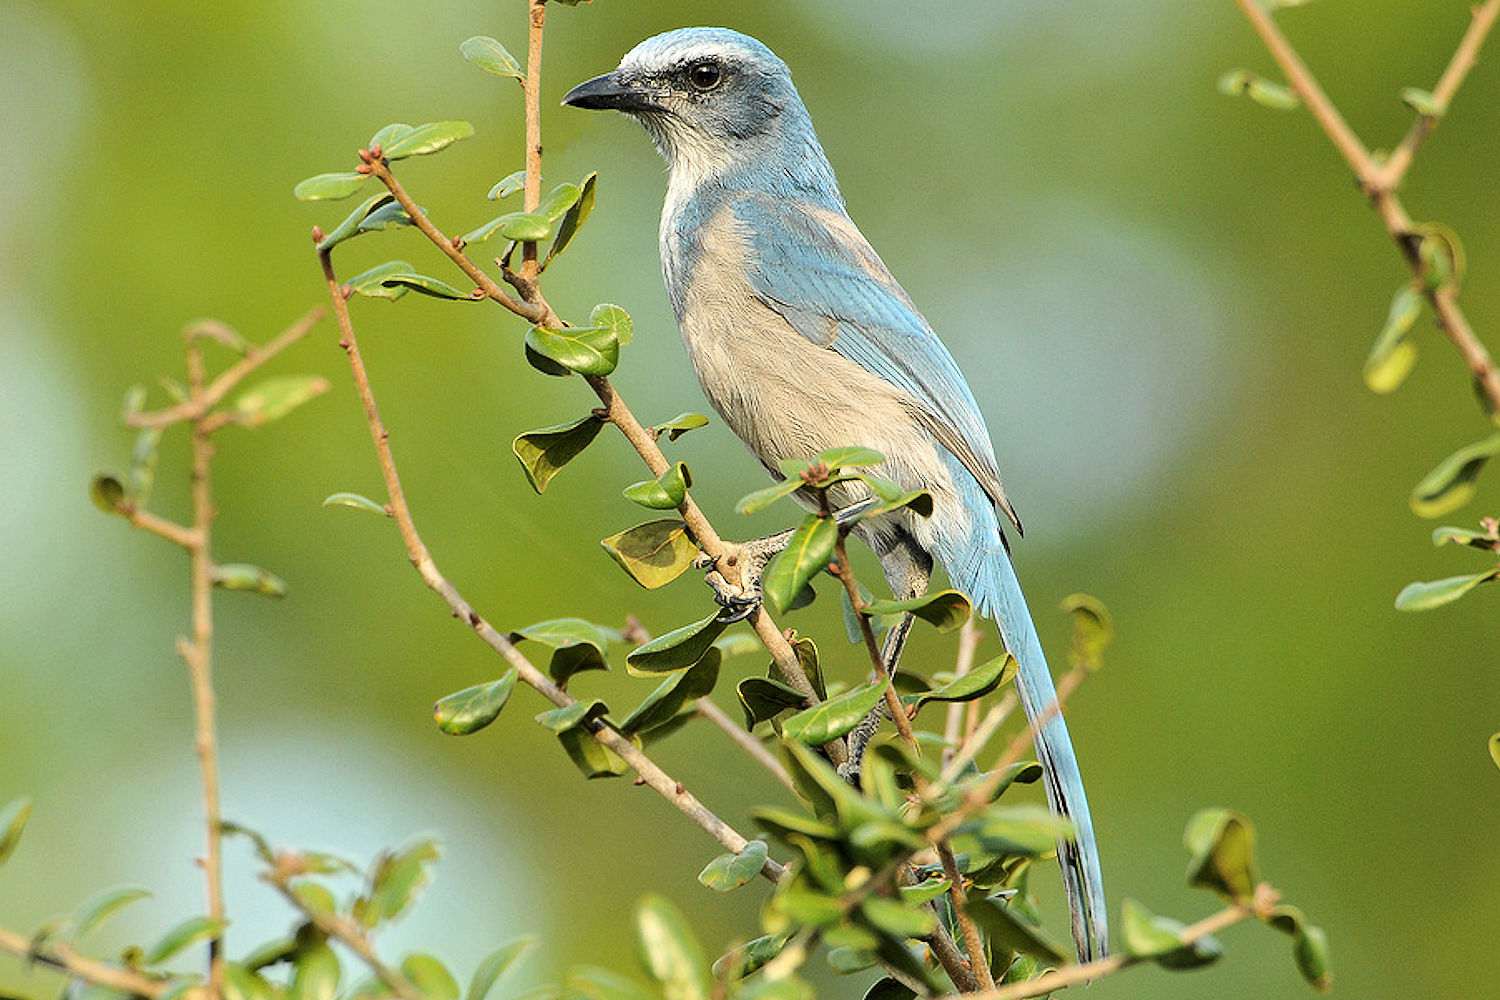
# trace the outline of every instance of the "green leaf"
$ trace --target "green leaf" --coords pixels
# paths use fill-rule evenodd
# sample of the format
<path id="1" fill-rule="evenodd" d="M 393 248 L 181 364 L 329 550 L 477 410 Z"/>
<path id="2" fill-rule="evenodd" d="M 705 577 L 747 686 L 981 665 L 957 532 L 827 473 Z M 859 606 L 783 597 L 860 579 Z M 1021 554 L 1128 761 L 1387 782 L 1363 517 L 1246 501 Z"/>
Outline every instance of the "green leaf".
<path id="1" fill-rule="evenodd" d="M 530 936 L 525 936 L 508 943 L 485 957 L 476 969 L 465 996 L 465 1000 L 485 1000 L 498 979 L 528 951 L 537 944 L 537 938 Z"/>
<path id="2" fill-rule="evenodd" d="M 869 988 L 863 996 L 863 1000 L 913 1000 L 916 996 L 912 989 L 893 978 L 887 977 L 879 980 Z"/>
<path id="3" fill-rule="evenodd" d="M 1071 665 L 1090 671 L 1098 670 L 1102 663 L 1102 654 L 1114 639 L 1114 627 L 1111 615 L 1101 601 L 1091 595 L 1082 592 L 1070 595 L 1063 600 L 1060 607 L 1072 617 L 1072 639 L 1069 653 Z"/>
<path id="4" fill-rule="evenodd" d="M 858 446 L 845 446 L 827 449 L 819 453 L 812 461 L 811 465 L 824 464 L 831 470 L 879 465 L 885 461 L 885 456 L 880 452 L 870 448 Z"/>
<path id="5" fill-rule="evenodd" d="M 768 846 L 763 840 L 751 840 L 737 853 L 725 853 L 711 860 L 699 874 L 698 879 L 704 886 L 718 892 L 728 892 L 747 884 L 758 876 L 768 856 Z"/>
<path id="6" fill-rule="evenodd" d="M 224 1000 L 277 1000 L 277 992 L 265 978 L 238 962 L 226 962 L 225 967 L 225 979 Z"/>
<path id="7" fill-rule="evenodd" d="M 678 628 L 637 647 L 626 656 L 627 669 L 632 675 L 643 676 L 667 673 L 692 666 L 702 660 L 712 647 L 714 641 L 730 624 L 722 621 L 716 612 L 701 620 Z"/>
<path id="8" fill-rule="evenodd" d="M 868 473 L 862 473 L 857 477 L 868 487 L 879 503 L 863 512 L 861 519 L 885 515 L 903 509 L 910 509 L 920 517 L 930 517 L 934 508 L 932 495 L 926 490 L 904 490 L 898 484 Z"/>
<path id="9" fill-rule="evenodd" d="M 381 147 L 383 153 L 388 146 L 409 134 L 414 130 L 414 126 L 404 123 L 391 123 L 378 130 L 371 138 L 368 145 L 372 151 L 376 146 Z"/>
<path id="10" fill-rule="evenodd" d="M 406 910 L 430 880 L 430 865 L 439 858 L 438 844 L 430 839 L 422 839 L 400 850 L 383 853 L 376 861 L 370 881 L 370 892 L 366 898 L 356 905 L 356 917 L 368 927 L 374 927 L 380 922 L 392 920 Z"/>
<path id="11" fill-rule="evenodd" d="M 691 476 L 685 463 L 677 462 L 655 480 L 647 480 L 633 484 L 622 491 L 625 498 L 649 509 L 665 510 L 678 508 L 685 498 L 687 489 L 691 487 Z"/>
<path id="12" fill-rule="evenodd" d="M 1175 969 L 1190 969 L 1210 964 L 1222 956 L 1222 948 L 1212 936 L 1200 938 L 1191 944 L 1182 940 L 1183 925 L 1175 920 L 1155 915 L 1133 899 L 1127 898 L 1122 903 L 1122 937 L 1125 954 L 1133 958 L 1153 960 L 1165 967 Z"/>
<path id="13" fill-rule="evenodd" d="M 258 566 L 244 563 L 216 564 L 212 570 L 212 581 L 214 586 L 227 590 L 252 592 L 266 596 L 280 598 L 286 595 L 288 588 L 285 580 Z"/>
<path id="14" fill-rule="evenodd" d="M 430 954 L 422 953 L 413 953 L 404 958 L 401 965 L 402 972 L 418 989 L 426 1000 L 458 1000 L 461 990 L 451 973 L 442 962 Z"/>
<path id="15" fill-rule="evenodd" d="M 270 966 L 291 961 L 296 954 L 298 945 L 296 939 L 290 936 L 271 940 L 260 945 L 244 956 L 239 963 L 249 970 L 254 971 Z"/>
<path id="16" fill-rule="evenodd" d="M 947 589 L 904 600 L 883 599 L 872 602 L 864 609 L 867 614 L 878 616 L 893 615 L 908 612 L 936 627 L 941 632 L 947 632 L 959 627 L 968 619 L 972 611 L 972 606 L 968 598 L 957 590 Z"/>
<path id="17" fill-rule="evenodd" d="M 523 190 L 527 173 L 523 168 L 508 175 L 492 187 L 487 195 L 489 200 L 501 200 Z"/>
<path id="18" fill-rule="evenodd" d="M 565 686 L 573 675 L 581 671 L 609 669 L 606 657 L 609 643 L 619 637 L 613 631 L 579 618 L 559 618 L 538 623 L 510 632 L 511 642 L 533 641 L 548 647 L 552 652 L 548 668 L 549 675 L 561 686 Z"/>
<path id="19" fill-rule="evenodd" d="M 1319 992 L 1328 992 L 1332 987 L 1329 946 L 1326 935 L 1322 928 L 1314 925 L 1305 925 L 1302 933 L 1294 941 L 1294 959 L 1305 980 Z"/>
<path id="20" fill-rule="evenodd" d="M 331 385 L 325 377 L 309 375 L 270 376 L 238 395 L 232 406 L 236 421 L 241 426 L 255 428 L 286 416 L 305 403 L 328 391 Z"/>
<path id="21" fill-rule="evenodd" d="M 579 230 L 590 215 L 595 205 L 597 173 L 590 172 L 580 183 L 580 195 L 563 216 L 553 243 L 542 264 L 542 271 L 570 245 Z"/>
<path id="22" fill-rule="evenodd" d="M 618 344 L 623 347 L 629 344 L 633 339 L 633 320 L 630 315 L 623 307 L 608 303 L 596 304 L 590 314 L 590 325 L 596 327 L 612 331 Z"/>
<path id="23" fill-rule="evenodd" d="M 702 414 L 692 412 L 684 412 L 668 421 L 653 426 L 651 430 L 654 436 L 658 437 L 665 432 L 669 441 L 675 441 L 684 434 L 707 425 L 710 419 Z"/>
<path id="24" fill-rule="evenodd" d="M 71 919 L 71 933 L 75 938 L 80 939 L 107 921 L 110 917 L 130 904 L 151 897 L 150 891 L 138 886 L 124 886 L 103 891 L 92 896 L 76 909 Z"/>
<path id="25" fill-rule="evenodd" d="M 665 519 L 645 523 L 604 539 L 600 543 L 613 560 L 640 585 L 648 589 L 656 589 L 671 582 L 691 567 L 698 554 L 698 548 L 688 536 L 684 522 L 674 519 Z"/>
<path id="26" fill-rule="evenodd" d="M 922 938 L 936 930 L 936 918 L 930 909 L 910 906 L 900 901 L 871 895 L 862 902 L 860 909 L 862 916 L 880 930 L 901 938 Z"/>
<path id="27" fill-rule="evenodd" d="M 18 844 L 32 810 L 32 800 L 23 797 L 10 801 L 0 812 L 0 865 L 7 861 Z"/>
<path id="28" fill-rule="evenodd" d="M 919 706 L 931 702 L 967 702 L 983 697 L 1014 677 L 1018 666 L 1014 658 L 1007 652 L 972 669 L 944 686 L 902 699 Z"/>
<path id="29" fill-rule="evenodd" d="M 324 915 L 332 915 L 337 911 L 337 905 L 330 890 L 320 883 L 309 880 L 300 880 L 291 886 L 292 895 L 309 911 Z"/>
<path id="30" fill-rule="evenodd" d="M 1432 531 L 1432 542 L 1436 547 L 1451 542 L 1489 551 L 1495 550 L 1500 541 L 1487 530 L 1477 531 L 1450 526 L 1441 526 Z"/>
<path id="31" fill-rule="evenodd" d="M 382 284 L 387 276 L 412 273 L 413 269 L 412 265 L 404 261 L 396 260 L 383 263 L 358 274 L 344 282 L 344 286 L 356 293 L 367 297 L 382 298 L 395 301 L 405 295 L 409 289 L 405 286 L 398 284 L 389 285 Z"/>
<path id="32" fill-rule="evenodd" d="M 603 717 L 608 711 L 607 705 L 600 699 L 574 701 L 567 705 L 550 709 L 536 715 L 535 719 L 540 725 L 556 734 L 565 732 L 585 726 Z"/>
<path id="33" fill-rule="evenodd" d="M 498 76 L 524 80 L 524 73 L 519 63 L 498 40 L 487 36 L 475 36 L 467 39 L 460 44 L 460 52 L 466 61 L 487 73 Z"/>
<path id="34" fill-rule="evenodd" d="M 1419 517 L 1432 518 L 1441 516 L 1467 504 L 1477 491 L 1476 479 L 1486 463 L 1500 452 L 1500 432 L 1485 439 L 1460 449 L 1445 459 L 1416 485 L 1410 499 L 1410 507 Z"/>
<path id="35" fill-rule="evenodd" d="M 751 492 L 740 499 L 735 508 L 737 513 L 748 516 L 759 512 L 779 500 L 794 493 L 806 484 L 800 479 L 794 478 L 780 481 L 770 486 Z"/>
<path id="36" fill-rule="evenodd" d="M 382 151 L 386 160 L 393 161 L 416 155 L 424 155 L 434 153 L 457 141 L 470 137 L 475 133 L 472 125 L 465 121 L 440 121 L 417 126 L 394 141 Z"/>
<path id="37" fill-rule="evenodd" d="M 340 200 L 353 194 L 367 179 L 368 175 L 356 172 L 337 172 L 317 175 L 303 180 L 294 187 L 293 194 L 296 199 L 304 201 L 327 200 Z"/>
<path id="38" fill-rule="evenodd" d="M 566 464 L 579 455 L 595 439 L 605 422 L 593 413 L 574 421 L 555 425 L 523 433 L 513 441 L 512 448 L 533 489 L 539 494 L 544 492 L 548 484 Z"/>
<path id="39" fill-rule="evenodd" d="M 534 213 L 548 221 L 549 225 L 556 222 L 568 213 L 581 197 L 582 191 L 580 187 L 571 183 L 563 183 L 555 187 L 540 199 Z"/>
<path id="40" fill-rule="evenodd" d="M 1000 854 L 1042 855 L 1054 849 L 1057 841 L 1070 839 L 1077 833 L 1072 823 L 1065 818 L 1054 815 L 1043 806 L 1029 805 L 992 806 L 982 816 L 975 834 L 989 852 Z"/>
<path id="41" fill-rule="evenodd" d="M 389 193 L 372 196 L 355 209 L 331 232 L 326 235 L 316 246 L 317 251 L 322 253 L 359 234 L 390 228 L 394 226 L 411 226 L 412 221 L 400 204 Z"/>
<path id="42" fill-rule="evenodd" d="M 878 958 L 874 953 L 845 946 L 830 948 L 826 956 L 829 967 L 835 972 L 841 975 L 850 975 L 867 970 L 878 964 Z"/>
<path id="43" fill-rule="evenodd" d="M 1416 344 L 1408 336 L 1421 314 L 1422 298 L 1414 287 L 1409 283 L 1400 287 L 1394 296 L 1385 325 L 1364 363 L 1363 376 L 1368 389 L 1380 394 L 1390 394 L 1403 383 L 1415 365 L 1418 353 Z"/>
<path id="44" fill-rule="evenodd" d="M 166 961 L 195 943 L 219 939 L 227 922 L 204 916 L 197 916 L 181 922 L 165 933 L 146 953 L 143 960 L 148 965 L 156 965 Z"/>
<path id="45" fill-rule="evenodd" d="M 717 683 L 722 655 L 717 648 L 711 647 L 706 654 L 687 670 L 674 673 L 661 683 L 618 727 L 624 735 L 644 734 L 674 723 L 686 704 L 710 694 Z"/>
<path id="46" fill-rule="evenodd" d="M 825 841 L 836 841 L 840 835 L 838 828 L 831 824 L 795 811 L 771 807 L 757 807 L 750 810 L 751 817 L 761 828 L 781 840 L 790 843 L 789 837 L 799 835 Z"/>
<path id="47" fill-rule="evenodd" d="M 909 903 L 916 904 L 926 903 L 943 895 L 948 892 L 952 885 L 951 879 L 940 876 L 933 876 L 917 884 L 900 886 L 899 893 L 903 900 Z"/>
<path id="48" fill-rule="evenodd" d="M 858 687 L 798 713 L 784 721 L 783 736 L 811 746 L 820 746 L 847 734 L 882 701 L 889 679 Z"/>
<path id="49" fill-rule="evenodd" d="M 519 242 L 543 240 L 551 229 L 551 224 L 544 216 L 524 211 L 513 211 L 494 218 L 460 237 L 461 242 L 468 245 L 483 243 L 498 233 L 507 239 Z"/>
<path id="50" fill-rule="evenodd" d="M 90 486 L 90 498 L 96 507 L 109 514 L 123 514 L 126 497 L 125 487 L 117 477 L 107 474 L 100 474 L 92 478 Z"/>
<path id="51" fill-rule="evenodd" d="M 613 372 L 618 364 L 619 346 L 612 329 L 592 327 L 576 327 L 553 330 L 533 326 L 527 333 L 525 341 L 528 361 L 544 374 L 565 375 L 570 372 L 591 376 L 604 376 Z M 538 358 L 545 360 L 538 364 Z"/>
<path id="52" fill-rule="evenodd" d="M 740 681 L 737 687 L 737 694 L 745 716 L 745 729 L 753 729 L 756 724 L 773 718 L 784 711 L 801 708 L 806 702 L 806 697 L 794 688 L 773 679 L 756 677 L 750 677 Z"/>
<path id="53" fill-rule="evenodd" d="M 477 301 L 474 295 L 433 277 L 411 271 L 392 270 L 382 276 L 380 284 L 388 288 L 397 287 L 407 289 L 431 297 L 453 301 Z"/>
<path id="54" fill-rule="evenodd" d="M 588 702 L 576 702 L 571 705 L 539 714 L 536 718 L 539 723 L 555 732 L 569 758 L 587 779 L 614 777 L 625 774 L 630 766 L 613 751 L 593 737 L 593 725 L 605 716 L 608 707 L 601 701 L 596 699 Z"/>
<path id="55" fill-rule="evenodd" d="M 340 507 L 373 513 L 388 517 L 392 516 L 384 505 L 362 495 L 350 492 L 339 492 L 330 495 L 323 500 L 322 507 Z"/>
<path id="56" fill-rule="evenodd" d="M 517 679 L 516 671 L 512 669 L 495 681 L 473 686 L 439 699 L 434 706 L 434 717 L 439 729 L 450 735 L 466 735 L 479 731 L 494 722 L 509 699 Z"/>
<path id="57" fill-rule="evenodd" d="M 838 527 L 834 518 L 811 515 L 794 531 L 784 550 L 776 556 L 764 571 L 761 584 L 766 603 L 778 614 L 786 610 L 815 576 L 825 570 L 833 557 L 838 536 Z"/>
<path id="58" fill-rule="evenodd" d="M 700 946 L 682 913 L 662 896 L 649 895 L 638 904 L 636 917 L 639 945 L 643 963 L 650 974 L 662 987 L 665 1000 L 709 1000 L 708 969 Z"/>
<path id="59" fill-rule="evenodd" d="M 1056 966 L 1066 964 L 1068 957 L 1060 948 L 1045 937 L 1039 929 L 1023 918 L 1000 898 L 970 898 L 964 910 L 986 932 L 992 947 L 1034 956 L 1045 963 Z"/>
<path id="60" fill-rule="evenodd" d="M 1415 87 L 1406 87 L 1400 92 L 1401 99 L 1407 106 L 1420 115 L 1431 118 L 1439 118 L 1446 114 L 1447 108 L 1445 104 L 1438 101 L 1431 92 Z"/>
<path id="61" fill-rule="evenodd" d="M 338 958 L 326 942 L 320 939 L 316 943 L 299 948 L 295 961 L 295 971 L 286 992 L 287 1000 L 335 1000 L 341 971 Z"/>
<path id="62" fill-rule="evenodd" d="M 1500 567 L 1485 572 L 1451 577 L 1432 581 L 1416 582 L 1407 585 L 1396 597 L 1395 609 L 1405 611 L 1427 611 L 1456 601 L 1478 586 L 1500 579 Z"/>
<path id="63" fill-rule="evenodd" d="M 785 934 L 766 934 L 734 947 L 714 962 L 711 971 L 717 980 L 730 981 L 741 979 L 754 973 L 781 953 L 789 939 Z"/>
<path id="64" fill-rule="evenodd" d="M 1490 736 L 1488 746 L 1490 755 L 1497 768 L 1500 768 L 1500 731 Z"/>
<path id="65" fill-rule="evenodd" d="M 1200 811 L 1191 818 L 1184 833 L 1184 844 L 1192 856 L 1188 870 L 1188 884 L 1210 889 L 1236 901 L 1249 900 L 1253 895 L 1256 882 L 1253 853 L 1254 845 L 1254 828 L 1243 815 L 1227 809 L 1213 808 Z"/>
<path id="66" fill-rule="evenodd" d="M 1292 110 L 1301 103 L 1295 93 L 1285 86 L 1266 79 L 1248 71 L 1240 69 L 1231 71 L 1220 77 L 1218 85 L 1220 92 L 1230 96 L 1246 96 L 1263 106 L 1279 110 Z"/>

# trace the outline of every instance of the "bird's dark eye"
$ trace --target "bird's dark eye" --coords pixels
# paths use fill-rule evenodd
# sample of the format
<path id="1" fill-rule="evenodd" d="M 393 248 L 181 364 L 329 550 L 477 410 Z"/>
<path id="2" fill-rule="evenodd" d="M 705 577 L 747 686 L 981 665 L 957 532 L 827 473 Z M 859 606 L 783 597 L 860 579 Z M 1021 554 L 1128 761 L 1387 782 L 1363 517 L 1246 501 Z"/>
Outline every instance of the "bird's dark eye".
<path id="1" fill-rule="evenodd" d="M 692 87 L 701 92 L 706 92 L 715 89 L 721 82 L 723 78 L 723 73 L 721 68 L 717 63 L 707 61 L 693 64 L 688 71 L 688 78 Z"/>

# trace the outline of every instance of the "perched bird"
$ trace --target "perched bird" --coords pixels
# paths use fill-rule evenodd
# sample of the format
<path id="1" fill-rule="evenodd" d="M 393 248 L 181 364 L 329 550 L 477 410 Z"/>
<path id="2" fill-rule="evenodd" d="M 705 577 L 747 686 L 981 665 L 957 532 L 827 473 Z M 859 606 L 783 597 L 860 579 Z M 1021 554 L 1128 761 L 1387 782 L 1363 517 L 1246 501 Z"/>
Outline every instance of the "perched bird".
<path id="1" fill-rule="evenodd" d="M 879 556 L 889 584 L 899 598 L 924 592 L 935 561 L 997 627 L 1019 665 L 1017 684 L 1029 719 L 1041 721 L 1036 742 L 1051 808 L 1074 823 L 1077 838 L 1058 844 L 1079 959 L 1101 957 L 1107 949 L 1107 920 L 1095 838 L 1079 768 L 1040 642 L 1009 557 L 1002 520 L 1022 529 L 1002 486 L 990 437 L 973 395 L 952 357 L 848 215 L 836 179 L 785 63 L 758 40 L 724 28 L 687 28 L 651 37 L 626 54 L 616 70 L 578 85 L 564 97 L 569 106 L 626 112 L 642 124 L 669 166 L 669 177 L 659 231 L 664 279 L 688 353 L 706 395 L 728 425 L 775 477 L 781 459 L 803 459 L 834 446 L 864 445 L 886 456 L 879 471 L 905 488 L 930 490 L 935 510 L 926 519 L 907 512 L 860 523 L 855 531 Z M 783 536 L 741 545 L 738 587 L 711 573 L 726 603 L 757 601 L 759 571 L 784 541 Z M 868 498 L 861 484 L 843 484 L 832 502 L 849 510 Z M 884 652 L 894 668 L 910 619 L 888 634 Z"/>

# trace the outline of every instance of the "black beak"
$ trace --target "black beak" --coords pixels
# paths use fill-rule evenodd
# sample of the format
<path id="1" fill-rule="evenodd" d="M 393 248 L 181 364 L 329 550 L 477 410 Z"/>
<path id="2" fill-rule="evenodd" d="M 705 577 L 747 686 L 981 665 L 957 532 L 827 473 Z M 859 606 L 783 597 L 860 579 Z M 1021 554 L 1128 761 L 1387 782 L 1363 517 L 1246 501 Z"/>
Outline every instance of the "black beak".
<path id="1" fill-rule="evenodd" d="M 652 100 L 653 94 L 645 89 L 623 82 L 616 73 L 607 73 L 577 85 L 566 94 L 562 101 L 564 105 L 591 110 L 615 110 L 625 112 L 660 110 L 660 106 Z"/>

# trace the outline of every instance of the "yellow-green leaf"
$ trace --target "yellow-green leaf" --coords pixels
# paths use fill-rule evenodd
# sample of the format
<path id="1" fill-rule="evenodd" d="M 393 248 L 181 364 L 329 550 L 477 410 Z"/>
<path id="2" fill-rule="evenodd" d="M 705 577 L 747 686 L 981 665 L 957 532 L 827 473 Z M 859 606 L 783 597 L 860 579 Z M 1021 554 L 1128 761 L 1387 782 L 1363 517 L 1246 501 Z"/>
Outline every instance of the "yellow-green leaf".
<path id="1" fill-rule="evenodd" d="M 32 801 L 27 798 L 18 798 L 8 803 L 0 812 L 0 864 L 4 863 L 14 851 L 19 841 L 32 810 Z"/>
<path id="2" fill-rule="evenodd" d="M 340 200 L 353 194 L 364 182 L 369 175 L 356 172 L 337 172 L 317 175 L 303 180 L 294 187 L 293 193 L 295 198 L 305 201 L 324 200 Z"/>
<path id="3" fill-rule="evenodd" d="M 554 330 L 534 326 L 528 331 L 525 341 L 527 360 L 541 372 L 552 375 L 565 375 L 571 372 L 589 376 L 604 376 L 613 372 L 618 364 L 619 346 L 613 330 L 595 327 L 573 327 Z"/>
<path id="4" fill-rule="evenodd" d="M 687 668 L 699 662 L 712 649 L 714 640 L 729 626 L 715 613 L 701 620 L 675 629 L 639 646 L 627 655 L 627 671 L 634 675 L 646 676 L 666 673 Z"/>
<path id="5" fill-rule="evenodd" d="M 199 916 L 183 921 L 168 931 L 145 953 L 143 961 L 148 965 L 157 965 L 171 958 L 192 944 L 217 939 L 223 932 L 227 922 L 205 916 Z"/>
<path id="6" fill-rule="evenodd" d="M 359 494 L 350 492 L 339 492 L 330 495 L 323 500 L 322 507 L 340 507 L 373 513 L 389 517 L 391 512 L 383 505 L 371 499 Z"/>
<path id="7" fill-rule="evenodd" d="M 1184 843 L 1192 856 L 1188 870 L 1189 884 L 1208 888 L 1236 901 L 1249 900 L 1253 895 L 1256 883 L 1254 863 L 1254 830 L 1248 819 L 1233 810 L 1214 808 L 1200 811 L 1191 818 L 1184 833 Z"/>
<path id="8" fill-rule="evenodd" d="M 1385 325 L 1373 346 L 1364 364 L 1363 375 L 1367 386 L 1376 393 L 1385 394 L 1392 392 L 1404 382 L 1416 363 L 1418 351 L 1415 343 L 1408 336 L 1421 314 L 1422 298 L 1411 284 L 1401 286 L 1394 296 Z"/>
<path id="9" fill-rule="evenodd" d="M 785 611 L 817 574 L 826 570 L 833 556 L 838 537 L 838 526 L 834 518 L 811 515 L 794 531 L 785 549 L 774 558 L 763 574 L 761 585 L 766 603 L 776 614 Z"/>
<path id="10" fill-rule="evenodd" d="M 524 169 L 513 172 L 494 185 L 487 194 L 488 200 L 500 200 L 523 190 L 527 173 Z"/>
<path id="11" fill-rule="evenodd" d="M 212 571 L 212 581 L 214 586 L 227 590 L 246 591 L 277 598 L 284 597 L 288 590 L 285 580 L 260 567 L 246 563 L 216 564 Z"/>
<path id="12" fill-rule="evenodd" d="M 709 982 L 707 965 L 698 941 L 681 912 L 663 897 L 652 895 L 642 900 L 637 909 L 637 931 L 642 960 L 648 972 L 661 986 L 665 1000 L 709 1000 Z"/>
<path id="13" fill-rule="evenodd" d="M 677 462 L 655 480 L 647 480 L 633 484 L 623 491 L 624 497 L 648 509 L 665 510 L 674 509 L 683 503 L 687 490 L 691 485 L 691 476 L 685 463 Z"/>
<path id="14" fill-rule="evenodd" d="M 497 680 L 467 688 L 439 699 L 434 706 L 434 717 L 440 731 L 452 735 L 467 735 L 485 728 L 496 719 L 507 702 L 515 686 L 517 676 L 515 670 L 511 670 Z"/>
<path id="15" fill-rule="evenodd" d="M 485 957 L 476 969 L 465 996 L 465 1000 L 485 1000 L 497 980 L 527 952 L 537 944 L 537 938 L 530 936 L 524 936 L 505 945 Z"/>
<path id="16" fill-rule="evenodd" d="M 1070 614 L 1073 626 L 1070 653 L 1071 665 L 1092 671 L 1102 666 L 1102 653 L 1114 639 L 1114 627 L 1111 615 L 1103 603 L 1091 595 L 1079 592 L 1066 597 L 1061 604 L 1062 609 Z"/>
<path id="17" fill-rule="evenodd" d="M 557 234 L 542 264 L 543 270 L 570 245 L 579 230 L 591 213 L 595 203 L 597 174 L 591 172 L 579 183 L 580 194 L 564 215 L 558 228 Z"/>
<path id="18" fill-rule="evenodd" d="M 1395 601 L 1396 609 L 1406 611 L 1426 611 L 1457 601 L 1476 587 L 1500 579 L 1500 567 L 1489 571 L 1409 584 L 1399 593 Z"/>
<path id="19" fill-rule="evenodd" d="M 519 63 L 498 40 L 487 36 L 475 36 L 467 39 L 460 44 L 460 52 L 466 61 L 487 73 L 498 76 L 524 80 L 524 74 Z"/>
<path id="20" fill-rule="evenodd" d="M 237 423 L 244 427 L 255 428 L 285 416 L 307 402 L 328 391 L 330 384 L 325 377 L 309 375 L 289 375 L 267 378 L 241 393 L 232 404 Z"/>
<path id="21" fill-rule="evenodd" d="M 590 414 L 575 421 L 542 428 L 524 433 L 514 440 L 512 448 L 534 490 L 539 494 L 543 493 L 550 482 L 564 466 L 584 450 L 595 439 L 605 422 L 596 415 Z"/>
<path id="22" fill-rule="evenodd" d="M 956 590 L 947 589 L 904 600 L 884 599 L 871 602 L 864 608 L 864 613 L 876 616 L 887 616 L 908 612 L 936 627 L 941 632 L 947 632 L 959 627 L 968 619 L 972 611 L 972 606 L 967 596 Z"/>
<path id="23" fill-rule="evenodd" d="M 688 536 L 685 523 L 675 519 L 664 519 L 645 523 L 601 540 L 601 545 L 615 562 L 640 585 L 648 589 L 656 589 L 671 582 L 691 567 L 698 554 L 698 548 Z"/>
<path id="24" fill-rule="evenodd" d="M 1467 504 L 1477 491 L 1476 480 L 1486 463 L 1500 452 L 1500 432 L 1485 439 L 1460 449 L 1442 461 L 1417 484 L 1410 498 L 1410 507 L 1419 517 L 1432 518 L 1441 516 Z"/>
<path id="25" fill-rule="evenodd" d="M 758 876 L 768 856 L 768 846 L 763 840 L 751 840 L 737 853 L 725 853 L 711 860 L 699 874 L 698 879 L 704 886 L 718 892 L 728 892 L 747 884 Z"/>
<path id="26" fill-rule="evenodd" d="M 402 135 L 382 150 L 385 160 L 397 160 L 416 155 L 424 155 L 434 153 L 457 141 L 470 137 L 475 133 L 472 125 L 466 121 L 441 121 L 419 125 Z"/>
<path id="27" fill-rule="evenodd" d="M 889 683 L 887 679 L 872 684 L 857 687 L 802 711 L 785 720 L 783 727 L 784 736 L 811 746 L 820 746 L 847 734 L 881 702 Z"/>

